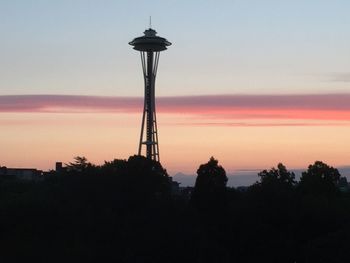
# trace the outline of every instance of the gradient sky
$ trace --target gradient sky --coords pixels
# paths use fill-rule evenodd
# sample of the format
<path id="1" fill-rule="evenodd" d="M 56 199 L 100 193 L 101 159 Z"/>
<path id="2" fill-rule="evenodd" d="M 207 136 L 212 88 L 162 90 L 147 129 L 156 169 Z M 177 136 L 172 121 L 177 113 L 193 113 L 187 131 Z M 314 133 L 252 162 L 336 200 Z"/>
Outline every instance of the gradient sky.
<path id="1" fill-rule="evenodd" d="M 85 155 L 91 162 L 98 163 L 115 158 L 125 158 L 136 153 L 140 129 L 143 89 L 143 84 L 140 57 L 128 44 L 134 37 L 142 35 L 152 15 L 152 24 L 159 34 L 174 44 L 161 55 L 156 86 L 161 162 L 171 172 L 194 173 L 199 165 L 214 155 L 231 174 L 240 169 L 263 169 L 272 167 L 281 161 L 291 168 L 305 167 L 316 160 L 322 160 L 334 166 L 350 165 L 350 94 L 349 90 L 350 78 L 350 2 L 337 0 L 279 1 L 275 0 L 205 1 L 85 1 L 1 0 L 0 5 L 0 148 L 0 165 L 52 169 L 55 161 L 69 162 L 75 155 Z"/>

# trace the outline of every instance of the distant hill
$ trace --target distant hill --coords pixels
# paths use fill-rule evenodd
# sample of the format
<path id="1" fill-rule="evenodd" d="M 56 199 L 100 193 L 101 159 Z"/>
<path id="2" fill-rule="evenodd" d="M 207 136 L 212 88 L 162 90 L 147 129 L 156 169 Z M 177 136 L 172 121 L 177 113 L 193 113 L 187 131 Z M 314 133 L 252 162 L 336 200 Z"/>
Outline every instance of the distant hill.
<path id="1" fill-rule="evenodd" d="M 257 173 L 261 170 L 241 170 L 239 171 L 238 171 L 233 174 L 227 174 L 228 180 L 229 178 L 228 183 L 227 185 L 231 187 L 246 186 L 253 185 L 251 184 L 255 183 L 258 179 Z M 194 186 L 196 178 L 196 174 L 186 174 L 179 172 L 172 176 L 174 180 L 180 183 L 182 187 L 189 186 Z"/>

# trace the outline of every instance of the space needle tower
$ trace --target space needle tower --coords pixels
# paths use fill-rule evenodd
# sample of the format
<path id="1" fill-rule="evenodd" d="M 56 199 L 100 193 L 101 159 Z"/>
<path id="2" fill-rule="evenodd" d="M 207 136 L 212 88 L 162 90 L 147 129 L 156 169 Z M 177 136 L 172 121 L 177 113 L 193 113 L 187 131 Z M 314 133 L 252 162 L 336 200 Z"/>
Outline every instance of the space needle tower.
<path id="1" fill-rule="evenodd" d="M 152 29 L 150 24 L 150 28 L 144 31 L 144 35 L 136 38 L 129 43 L 135 50 L 140 51 L 144 80 L 144 105 L 139 145 L 138 154 L 142 155 L 143 146 L 145 146 L 147 158 L 152 160 L 159 161 L 159 151 L 158 136 L 156 116 L 155 97 L 155 84 L 160 52 L 165 50 L 172 44 L 164 38 L 157 36 L 157 32 Z"/>

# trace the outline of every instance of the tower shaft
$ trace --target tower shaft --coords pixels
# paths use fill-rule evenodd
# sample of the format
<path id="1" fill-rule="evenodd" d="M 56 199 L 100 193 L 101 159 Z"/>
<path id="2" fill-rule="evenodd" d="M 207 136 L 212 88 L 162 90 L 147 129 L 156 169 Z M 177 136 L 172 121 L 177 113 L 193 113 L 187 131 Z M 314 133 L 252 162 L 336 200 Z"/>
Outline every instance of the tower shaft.
<path id="1" fill-rule="evenodd" d="M 159 52 L 149 51 L 141 51 L 141 59 L 143 71 L 145 91 L 143 116 L 142 121 L 138 154 L 141 155 L 142 153 L 142 146 L 145 145 L 146 147 L 146 157 L 154 160 L 159 161 L 159 154 L 158 135 L 156 118 L 155 99 L 155 82 L 157 70 L 159 59 Z"/>

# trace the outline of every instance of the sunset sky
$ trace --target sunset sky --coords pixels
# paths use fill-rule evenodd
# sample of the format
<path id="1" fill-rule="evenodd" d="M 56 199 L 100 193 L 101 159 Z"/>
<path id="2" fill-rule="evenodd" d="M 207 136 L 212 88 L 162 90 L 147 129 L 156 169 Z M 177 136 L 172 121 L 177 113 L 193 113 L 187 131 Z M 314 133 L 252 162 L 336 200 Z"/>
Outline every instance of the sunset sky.
<path id="1" fill-rule="evenodd" d="M 350 166 L 350 1 L 309 0 L 282 1 L 278 0 L 184 1 L 153 1 L 23 0 L 1 0 L 0 8 L 0 165 L 11 167 L 36 167 L 42 169 L 53 169 L 56 161 L 70 162 L 74 156 L 85 156 L 96 165 L 115 158 L 125 159 L 137 152 L 142 113 L 143 81 L 139 54 L 127 43 L 141 34 L 149 25 L 149 16 L 152 16 L 152 28 L 174 44 L 161 54 L 156 84 L 157 108 L 161 163 L 172 174 L 179 172 L 194 174 L 199 165 L 214 155 L 231 175 L 246 169 L 267 169 L 282 161 L 289 169 L 305 168 L 316 160 L 321 160 L 334 166 Z"/>

